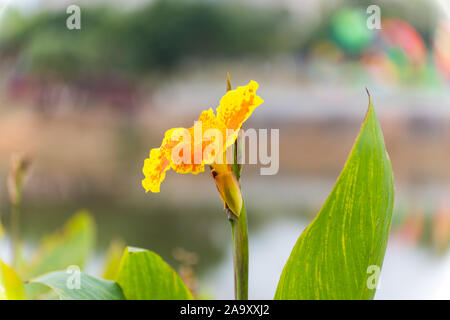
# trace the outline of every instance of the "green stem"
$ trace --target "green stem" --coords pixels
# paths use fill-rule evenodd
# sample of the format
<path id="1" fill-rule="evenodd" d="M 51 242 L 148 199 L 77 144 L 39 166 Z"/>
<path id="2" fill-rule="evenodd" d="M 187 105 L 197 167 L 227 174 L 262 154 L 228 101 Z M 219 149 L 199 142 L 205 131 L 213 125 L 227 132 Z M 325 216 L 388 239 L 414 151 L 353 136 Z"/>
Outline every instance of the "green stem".
<path id="1" fill-rule="evenodd" d="M 235 289 L 235 300 L 248 300 L 248 280 L 249 258 L 248 236 L 247 217 L 244 199 L 242 202 L 242 208 L 238 218 L 232 212 L 228 212 L 232 234 L 233 256 Z M 234 145 L 234 160 L 232 166 L 232 170 L 238 182 L 240 182 L 240 179 L 242 167 L 238 164 L 237 157 L 238 150 L 242 148 L 242 144 L 238 138 Z M 231 90 L 231 83 L 229 73 L 227 73 L 227 91 Z"/>
<path id="2" fill-rule="evenodd" d="M 234 270 L 235 292 L 235 300 L 248 300 L 248 269 L 249 257 L 248 242 L 247 219 L 244 203 L 239 218 L 231 218 L 230 222 L 232 233 L 233 252 Z"/>
<path id="3" fill-rule="evenodd" d="M 13 203 L 11 207 L 11 219 L 10 223 L 11 237 L 12 262 L 12 267 L 16 269 L 18 262 L 19 240 L 19 227 L 20 205 L 20 201 L 16 201 L 18 202 Z"/>
<path id="4" fill-rule="evenodd" d="M 11 166 L 8 181 L 8 189 L 11 206 L 10 227 L 10 235 L 12 254 L 12 264 L 13 268 L 17 267 L 19 260 L 20 243 L 19 230 L 19 224 L 20 212 L 22 197 L 24 175 L 29 164 L 29 158 L 27 158 L 22 155 L 15 155 L 11 160 Z"/>
<path id="5" fill-rule="evenodd" d="M 231 219 L 230 220 L 232 232 L 233 250 L 235 281 L 235 300 L 248 300 L 248 277 L 249 259 L 248 236 L 247 217 L 244 199 L 243 201 L 242 208 L 238 218 L 233 215 L 230 215 Z M 237 152 L 242 146 L 239 139 L 234 144 L 234 161 L 232 168 L 234 174 L 239 183 L 242 169 L 241 164 L 238 164 L 237 157 Z M 242 191 L 241 185 L 240 187 Z"/>

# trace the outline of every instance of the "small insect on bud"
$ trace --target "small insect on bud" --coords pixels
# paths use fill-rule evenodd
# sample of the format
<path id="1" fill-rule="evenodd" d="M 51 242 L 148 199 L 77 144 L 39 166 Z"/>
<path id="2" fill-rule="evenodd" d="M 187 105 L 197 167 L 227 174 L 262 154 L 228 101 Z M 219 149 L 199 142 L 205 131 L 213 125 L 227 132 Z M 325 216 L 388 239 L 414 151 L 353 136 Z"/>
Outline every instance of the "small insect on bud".
<path id="1" fill-rule="evenodd" d="M 213 167 L 211 167 L 211 175 L 215 183 L 224 204 L 225 208 L 229 210 L 234 216 L 238 218 L 240 214 L 242 207 L 242 197 L 240 189 L 239 184 L 231 169 L 231 166 L 227 165 L 216 165 Z"/>

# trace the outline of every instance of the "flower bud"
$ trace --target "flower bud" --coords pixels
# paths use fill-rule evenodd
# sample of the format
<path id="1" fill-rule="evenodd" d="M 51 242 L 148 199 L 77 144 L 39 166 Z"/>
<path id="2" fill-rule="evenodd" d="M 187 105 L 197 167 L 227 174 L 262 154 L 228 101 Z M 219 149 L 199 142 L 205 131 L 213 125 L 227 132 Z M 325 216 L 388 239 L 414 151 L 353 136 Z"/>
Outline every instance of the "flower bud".
<path id="1" fill-rule="evenodd" d="M 231 169 L 231 166 L 227 165 L 218 165 L 216 164 L 211 166 L 211 175 L 215 183 L 224 204 L 225 208 L 227 208 L 237 217 L 239 217 L 242 207 L 242 197 L 240 189 L 239 184 Z"/>
<path id="2" fill-rule="evenodd" d="M 8 178 L 7 185 L 8 189 L 9 199 L 12 204 L 16 204 L 20 202 L 21 192 L 22 194 L 22 187 L 25 174 L 30 164 L 31 159 L 23 154 L 13 154 L 11 158 L 11 165 Z"/>

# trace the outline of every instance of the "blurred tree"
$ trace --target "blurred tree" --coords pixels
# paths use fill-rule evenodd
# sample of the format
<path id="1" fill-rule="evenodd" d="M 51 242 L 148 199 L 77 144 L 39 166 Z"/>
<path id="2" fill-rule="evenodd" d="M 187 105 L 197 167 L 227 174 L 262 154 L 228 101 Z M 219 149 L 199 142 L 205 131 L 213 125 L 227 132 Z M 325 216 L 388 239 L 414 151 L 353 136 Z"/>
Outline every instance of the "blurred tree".
<path id="1" fill-rule="evenodd" d="M 16 57 L 21 70 L 35 74 L 72 78 L 89 76 L 95 74 L 144 75 L 153 71 L 167 71 L 177 66 L 182 60 L 191 58 L 202 59 L 251 55 L 265 55 L 282 50 L 288 46 L 283 42 L 280 30 L 285 24 L 287 13 L 280 10 L 255 8 L 236 4 L 193 1 L 158 0 L 133 11 L 118 11 L 113 9 L 87 7 L 82 10 L 82 30 L 69 30 L 64 26 L 67 15 L 64 11 L 58 12 L 42 12 L 29 17 L 25 17 L 16 12 L 10 12 L 0 33 L 0 54 Z"/>

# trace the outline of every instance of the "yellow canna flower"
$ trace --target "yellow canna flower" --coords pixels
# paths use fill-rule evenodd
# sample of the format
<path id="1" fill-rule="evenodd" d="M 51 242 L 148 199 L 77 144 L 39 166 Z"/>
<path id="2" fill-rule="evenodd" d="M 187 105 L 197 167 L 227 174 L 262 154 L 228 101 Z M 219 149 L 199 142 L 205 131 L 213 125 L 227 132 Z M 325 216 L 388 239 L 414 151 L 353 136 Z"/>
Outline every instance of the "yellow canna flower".
<path id="1" fill-rule="evenodd" d="M 160 185 L 165 177 L 166 171 L 170 169 L 183 174 L 188 173 L 197 174 L 204 171 L 204 165 L 212 165 L 212 174 L 223 200 L 226 193 L 236 193 L 237 191 L 225 186 L 234 178 L 229 176 L 231 172 L 231 165 L 226 162 L 226 149 L 233 145 L 237 138 L 239 130 L 244 122 L 248 119 L 256 107 L 264 102 L 256 93 L 259 85 L 254 81 L 250 81 L 248 85 L 227 92 L 222 98 L 215 114 L 211 108 L 202 112 L 192 128 L 174 128 L 167 131 L 159 148 L 151 149 L 149 158 L 145 159 L 143 170 L 145 177 L 141 182 L 146 192 L 150 191 L 155 193 L 160 192 Z M 239 210 L 239 204 L 230 209 L 234 212 Z M 224 186 L 215 179 L 224 180 Z"/>

